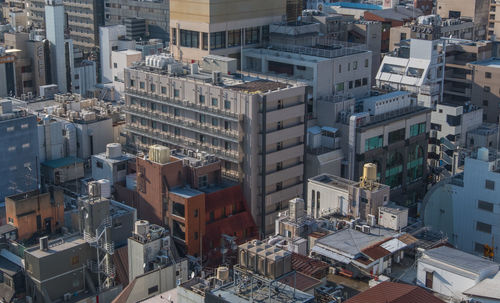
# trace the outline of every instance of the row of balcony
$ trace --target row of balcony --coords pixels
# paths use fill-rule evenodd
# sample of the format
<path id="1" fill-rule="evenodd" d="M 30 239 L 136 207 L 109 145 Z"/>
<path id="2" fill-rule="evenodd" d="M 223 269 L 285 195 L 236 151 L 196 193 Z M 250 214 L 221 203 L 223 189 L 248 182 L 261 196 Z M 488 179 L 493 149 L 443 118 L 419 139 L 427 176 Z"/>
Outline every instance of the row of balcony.
<path id="1" fill-rule="evenodd" d="M 162 104 L 168 104 L 180 108 L 188 108 L 194 111 L 202 114 L 206 114 L 215 116 L 236 122 L 240 121 L 239 120 L 239 115 L 228 110 L 224 110 L 219 108 L 196 103 L 178 99 L 172 98 L 151 93 L 147 93 L 136 89 L 126 88 L 126 95 L 133 97 L 150 101 Z"/>
<path id="2" fill-rule="evenodd" d="M 193 149 L 197 149 L 215 155 L 221 159 L 231 162 L 238 163 L 242 160 L 242 156 L 239 152 L 231 150 L 226 150 L 223 148 L 217 148 L 212 146 L 207 143 L 203 143 L 197 140 L 192 139 L 177 135 L 177 136 L 173 134 L 159 130 L 152 130 L 151 128 L 131 125 L 128 125 L 125 130 L 134 134 L 140 135 L 154 140 L 158 140 L 172 145 L 179 146 L 180 148 Z"/>
<path id="3" fill-rule="evenodd" d="M 209 136 L 216 136 L 228 141 L 239 143 L 243 139 L 242 134 L 235 130 L 228 130 L 204 124 L 199 122 L 176 116 L 170 113 L 162 113 L 154 112 L 146 108 L 142 108 L 137 106 L 131 105 L 126 108 L 124 112 L 144 118 L 149 119 L 155 119 L 177 127 L 189 130 L 195 129 L 199 132 Z"/>

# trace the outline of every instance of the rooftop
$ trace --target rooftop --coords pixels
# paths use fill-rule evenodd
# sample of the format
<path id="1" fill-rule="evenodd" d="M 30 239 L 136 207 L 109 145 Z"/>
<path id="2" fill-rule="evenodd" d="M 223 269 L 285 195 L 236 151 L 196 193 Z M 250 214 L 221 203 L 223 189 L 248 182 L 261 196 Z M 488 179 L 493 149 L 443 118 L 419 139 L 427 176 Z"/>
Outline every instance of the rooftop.
<path id="1" fill-rule="evenodd" d="M 374 287 L 367 290 L 353 297 L 344 303 L 419 303 L 424 302 L 429 303 L 443 303 L 445 302 L 423 289 L 417 286 L 392 282 L 383 282 Z"/>
<path id="2" fill-rule="evenodd" d="M 338 188 L 346 190 L 351 186 L 355 186 L 359 184 L 359 182 L 354 181 L 337 176 L 332 175 L 328 174 L 323 174 L 319 175 L 309 179 L 310 182 L 320 183 L 324 185 L 328 185 L 330 187 Z"/>
<path id="3" fill-rule="evenodd" d="M 500 273 L 498 273 L 492 278 L 488 278 L 483 280 L 474 286 L 467 290 L 463 292 L 464 294 L 477 297 L 493 299 L 500 299 L 500 288 L 498 287 L 500 284 Z"/>
<path id="4" fill-rule="evenodd" d="M 489 67 L 496 68 L 500 68 L 500 58 L 491 58 L 486 60 L 480 61 L 471 62 L 470 64 L 473 65 L 477 65 Z"/>
<path id="5" fill-rule="evenodd" d="M 189 187 L 183 187 L 177 187 L 170 190 L 170 192 L 184 198 L 191 198 L 203 194 L 203 192 Z"/>
<path id="6" fill-rule="evenodd" d="M 338 6 L 344 8 L 348 8 L 364 10 L 382 10 L 382 7 L 378 5 L 366 4 L 361 3 L 341 2 L 338 2 L 334 3 L 327 3 L 324 5 L 333 6 Z"/>
<path id="7" fill-rule="evenodd" d="M 81 159 L 76 157 L 64 157 L 66 158 L 62 158 L 43 162 L 42 165 L 52 168 L 58 168 L 65 167 L 78 164 L 79 163 L 84 163 L 84 160 Z"/>
<path id="8" fill-rule="evenodd" d="M 78 235 L 74 235 L 66 238 L 60 238 L 49 242 L 49 246 L 48 250 L 44 251 L 45 250 L 40 250 L 39 246 L 37 246 L 27 249 L 26 252 L 37 258 L 42 258 L 63 251 L 74 248 L 81 245 L 86 244 L 86 243 L 82 236 Z"/>
<path id="9" fill-rule="evenodd" d="M 112 158 L 107 157 L 106 152 L 105 152 L 91 156 L 106 162 L 113 163 L 117 163 L 126 161 L 137 158 L 134 155 L 126 153 L 122 153 L 122 154 L 120 157 Z"/>
<path id="10" fill-rule="evenodd" d="M 424 252 L 424 256 L 418 261 L 420 262 L 429 263 L 436 267 L 444 269 L 466 277 L 474 277 L 481 274 L 485 271 L 492 270 L 498 271 L 499 267 L 499 264 L 478 256 L 463 252 L 459 250 L 445 246 L 441 246 Z"/>
<path id="11" fill-rule="evenodd" d="M 246 82 L 232 86 L 231 85 L 231 90 L 239 91 L 243 91 L 249 93 L 272 91 L 283 89 L 287 87 L 288 86 L 284 83 L 266 80 L 260 79 L 258 80 L 253 81 L 249 82 Z"/>
<path id="12" fill-rule="evenodd" d="M 365 98 L 360 100 L 360 101 L 367 102 L 375 102 L 389 99 L 394 98 L 400 97 L 401 96 L 410 95 L 411 93 L 407 91 L 394 91 L 386 94 L 382 94 Z"/>
<path id="13" fill-rule="evenodd" d="M 371 233 L 365 233 L 351 228 L 347 228 L 336 232 L 317 240 L 316 244 L 318 244 L 350 255 L 352 258 L 359 254 L 363 249 L 395 235 L 395 232 L 387 229 L 371 227 Z"/>

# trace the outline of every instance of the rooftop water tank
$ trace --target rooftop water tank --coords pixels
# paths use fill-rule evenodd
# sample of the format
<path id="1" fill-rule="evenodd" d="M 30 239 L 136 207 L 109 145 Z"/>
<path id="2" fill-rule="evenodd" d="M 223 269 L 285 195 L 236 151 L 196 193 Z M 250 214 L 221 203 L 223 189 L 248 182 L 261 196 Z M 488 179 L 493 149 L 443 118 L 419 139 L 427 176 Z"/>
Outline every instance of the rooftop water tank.
<path id="1" fill-rule="evenodd" d="M 489 161 L 489 152 L 488 148 L 482 147 L 483 148 L 479 148 L 477 154 L 477 159 L 480 160 L 487 162 Z"/>
<path id="2" fill-rule="evenodd" d="M 100 184 L 101 188 L 101 197 L 109 199 L 110 197 L 111 199 L 111 183 L 109 180 L 105 179 L 103 179 L 96 181 Z"/>
<path id="3" fill-rule="evenodd" d="M 115 159 L 121 157 L 122 153 L 122 147 L 120 143 L 110 143 L 106 145 L 106 157 L 111 159 Z"/>

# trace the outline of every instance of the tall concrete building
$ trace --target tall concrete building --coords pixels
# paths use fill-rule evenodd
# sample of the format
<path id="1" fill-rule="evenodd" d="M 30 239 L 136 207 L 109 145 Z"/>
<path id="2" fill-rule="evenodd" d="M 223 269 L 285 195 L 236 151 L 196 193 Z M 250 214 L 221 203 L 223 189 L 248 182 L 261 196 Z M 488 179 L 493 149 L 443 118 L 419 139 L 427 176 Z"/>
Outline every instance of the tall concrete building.
<path id="1" fill-rule="evenodd" d="M 0 159 L 0 173 L 2 177 L 0 180 L 0 201 L 3 201 L 6 196 L 29 191 L 37 188 L 37 177 L 39 174 L 38 161 L 38 140 L 36 122 L 36 117 L 23 111 L 13 110 L 11 101 L 4 100 L 0 102 L 0 149 L 2 156 Z"/>
<path id="2" fill-rule="evenodd" d="M 222 174 L 229 177 L 242 181 L 245 198 L 250 205 L 252 214 L 265 233 L 273 230 L 275 216 L 280 210 L 288 205 L 288 200 L 303 193 L 305 110 L 306 86 L 298 84 L 293 85 L 255 78 L 227 76 L 236 72 L 236 60 L 224 57 L 210 56 L 203 60 L 202 71 L 198 71 L 197 64 L 191 65 L 191 73 L 185 76 L 181 64 L 166 56 L 152 56 L 146 58 L 146 63 L 125 69 L 125 84 L 126 104 L 128 108 L 127 119 L 127 127 L 132 144 L 145 150 L 150 144 L 160 143 L 177 148 L 197 149 L 214 155 L 222 160 Z"/>
<path id="3" fill-rule="evenodd" d="M 68 79 L 68 69 L 66 57 L 67 49 L 66 51 L 65 32 L 65 13 L 62 0 L 47 0 L 45 7 L 45 14 L 48 21 L 46 24 L 46 35 L 47 39 L 50 43 L 51 54 L 52 60 L 51 59 L 52 76 L 53 80 L 58 86 L 60 92 L 65 93 L 68 91 L 70 79 Z"/>
<path id="4" fill-rule="evenodd" d="M 286 0 L 275 0 L 271 1 L 265 0 L 203 0 L 195 2 L 182 0 L 170 0 L 170 48 L 176 59 L 188 62 L 192 60 L 198 61 L 210 54 L 239 57 L 240 48 L 251 45 L 255 46 L 268 39 L 269 33 L 269 24 L 284 21 L 286 14 Z"/>
<path id="5" fill-rule="evenodd" d="M 490 123 L 499 123 L 500 121 L 499 117 L 500 113 L 500 84 L 498 80 L 500 76 L 500 59 L 494 58 L 490 58 L 490 59 L 468 63 L 471 69 L 472 87 L 471 89 L 472 103 L 483 108 L 484 112 L 483 121 Z"/>

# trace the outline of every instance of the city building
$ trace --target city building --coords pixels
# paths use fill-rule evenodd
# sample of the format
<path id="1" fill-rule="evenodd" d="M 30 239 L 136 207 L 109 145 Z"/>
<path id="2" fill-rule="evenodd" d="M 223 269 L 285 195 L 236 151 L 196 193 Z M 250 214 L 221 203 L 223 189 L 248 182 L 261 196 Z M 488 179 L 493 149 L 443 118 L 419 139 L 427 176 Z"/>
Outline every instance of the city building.
<path id="1" fill-rule="evenodd" d="M 27 240 L 37 235 L 50 234 L 59 230 L 64 226 L 64 208 L 63 191 L 51 189 L 45 193 L 36 190 L 7 197 L 5 200 L 7 222 L 18 229 L 18 239 L 23 240 Z"/>
<path id="2" fill-rule="evenodd" d="M 27 94 L 36 95 L 36 87 L 33 86 L 32 71 L 32 65 L 30 55 L 27 51 L 28 49 L 27 43 L 29 40 L 29 34 L 25 32 L 4 33 L 4 45 L 7 49 L 16 50 L 16 51 L 12 53 L 15 57 L 15 70 L 16 96 L 27 95 Z"/>
<path id="3" fill-rule="evenodd" d="M 115 186 L 118 190 L 118 196 L 132 206 L 137 208 L 139 217 L 159 225 L 168 226 L 181 255 L 201 256 L 210 262 L 221 257 L 214 248 L 219 247 L 223 235 L 235 236 L 241 241 L 256 237 L 256 227 L 244 198 L 241 185 L 222 178 L 221 169 L 222 162 L 212 155 L 197 155 L 194 151 L 170 153 L 168 148 L 160 146 L 153 146 L 150 150 L 150 156 L 145 159 L 141 157 L 136 158 L 137 179 L 136 179 L 138 198 L 135 202 L 127 198 L 128 189 Z M 160 158 L 154 155 L 160 153 Z"/>
<path id="4" fill-rule="evenodd" d="M 499 118 L 500 112 L 500 85 L 496 79 L 500 76 L 500 59 L 494 58 L 468 63 L 471 70 L 472 83 L 471 94 L 471 99 L 472 103 L 484 109 L 483 121 L 490 123 L 496 123 L 500 122 Z"/>
<path id="5" fill-rule="evenodd" d="M 377 21 L 382 23 L 382 37 L 381 35 L 382 42 L 380 51 L 384 53 L 389 51 L 389 45 L 391 32 L 391 28 L 395 27 L 399 27 L 405 24 L 414 20 L 420 16 L 422 16 L 422 12 L 416 8 L 408 8 L 399 6 L 392 8 L 388 8 L 381 10 L 373 10 L 364 12 L 364 20 L 371 21 Z"/>
<path id="6" fill-rule="evenodd" d="M 318 100 L 322 98 L 328 98 L 332 96 L 340 96 L 361 98 L 369 96 L 372 80 L 370 76 L 372 69 L 372 53 L 366 49 L 366 45 L 339 41 L 326 37 L 318 37 L 320 23 L 288 24 L 278 23 L 270 25 L 270 41 L 261 47 L 245 48 L 242 54 L 242 68 L 244 72 L 256 73 L 265 77 L 272 77 L 281 78 L 285 81 L 295 81 L 306 84 L 312 88 L 312 97 L 308 101 L 308 114 L 312 114 L 310 118 L 316 118 L 319 111 L 324 110 L 319 105 Z"/>
<path id="7" fill-rule="evenodd" d="M 72 82 L 71 80 L 72 88 L 71 92 L 78 94 L 85 97 L 93 97 L 95 93 L 95 87 L 97 83 L 97 71 L 96 62 L 91 60 L 87 60 L 82 58 L 75 58 L 74 67 L 72 73 Z"/>
<path id="8" fill-rule="evenodd" d="M 431 122 L 429 160 L 431 166 L 436 167 L 442 166 L 453 175 L 457 172 L 461 160 L 459 156 L 460 148 L 465 148 L 470 145 L 468 143 L 469 132 L 478 128 L 483 124 L 483 109 L 467 103 L 463 106 L 454 104 L 443 103 L 436 105 L 436 110 L 431 113 Z M 480 147 L 479 142 L 475 145 Z M 488 145 L 483 146 L 488 148 Z"/>
<path id="9" fill-rule="evenodd" d="M 207 152 L 222 160 L 222 175 L 241 181 L 246 201 L 248 201 L 253 217 L 266 232 L 272 232 L 275 217 L 282 208 L 288 206 L 288 200 L 303 193 L 305 112 L 306 87 L 301 84 L 289 84 L 252 77 L 241 77 L 232 75 L 235 71 L 235 60 L 229 62 L 227 58 L 214 57 L 206 58 L 206 64 L 202 65 L 201 71 L 196 63 L 190 66 L 191 72 L 183 75 L 182 65 L 169 57 L 164 55 L 159 57 L 147 57 L 144 63 L 125 69 L 125 88 L 127 111 L 127 129 L 130 141 L 135 147 L 144 149 L 150 144 L 161 143 L 174 148 L 197 149 L 201 152 Z M 231 70 L 231 75 L 218 71 Z M 155 66 L 156 62 L 160 62 L 159 67 Z"/>
<path id="10" fill-rule="evenodd" d="M 376 178 L 379 183 L 389 185 L 391 189 L 391 199 L 399 204 L 410 208 L 410 215 L 414 216 L 417 210 L 416 206 L 418 201 L 423 197 L 427 173 L 428 136 L 430 129 L 431 109 L 415 105 L 414 101 L 408 97 L 408 92 L 397 91 L 389 94 L 370 97 L 358 103 L 358 107 L 368 111 L 346 115 L 340 119 L 340 130 L 346 143 L 343 147 L 345 158 L 349 161 L 341 168 L 341 176 L 357 182 L 363 174 L 364 163 L 374 163 L 377 168 Z"/>
<path id="11" fill-rule="evenodd" d="M 390 187 L 377 182 L 376 173 L 377 169 L 375 165 L 365 164 L 364 169 L 364 175 L 360 182 L 353 181 L 332 175 L 323 174 L 308 180 L 308 202 L 306 207 L 308 215 L 314 218 L 319 218 L 327 215 L 336 214 L 342 216 L 351 216 L 365 221 L 369 220 L 370 215 L 373 218 L 377 216 L 379 211 L 379 207 L 387 204 L 390 199 Z"/>
<path id="12" fill-rule="evenodd" d="M 135 49 L 135 41 L 130 40 L 125 37 L 126 33 L 126 29 L 125 25 L 112 25 L 108 26 L 101 26 L 99 29 L 100 60 L 100 68 L 101 74 L 100 83 L 109 83 L 113 81 L 113 77 L 112 72 L 113 68 L 112 59 L 112 52 L 117 51 L 131 49 Z"/>
<path id="13" fill-rule="evenodd" d="M 84 160 L 74 157 L 68 157 L 60 158 L 53 160 L 48 160 L 41 163 L 41 178 L 42 184 L 49 184 L 60 185 L 70 181 L 78 180 L 84 177 Z"/>
<path id="14" fill-rule="evenodd" d="M 105 2 L 104 9 L 106 25 L 112 25 L 127 24 L 128 20 L 138 19 L 142 19 L 145 24 L 142 38 L 151 38 L 160 39 L 166 42 L 169 41 L 169 19 L 170 15 L 169 6 L 169 1 L 164 0 L 146 1 L 132 1 L 134 0 L 124 1 L 110 0 Z"/>
<path id="15" fill-rule="evenodd" d="M 25 276 L 23 272 L 23 267 L 16 263 L 11 261 L 8 257 L 0 256 L 0 275 L 2 275 L 2 280 L 0 283 L 0 290 L 2 294 L 2 299 L 11 302 L 19 302 L 25 299 L 26 288 L 25 285 Z"/>
<path id="16" fill-rule="evenodd" d="M 311 255 L 324 261 L 350 277 L 371 277 L 382 274 L 391 270 L 391 266 L 401 262 L 405 255 L 405 252 L 414 246 L 417 241 L 414 237 L 404 232 L 402 233 L 377 227 L 366 225 L 352 225 L 344 229 L 336 231 L 317 240 L 311 250 Z M 387 262 L 388 258 L 392 260 Z"/>
<path id="17" fill-rule="evenodd" d="M 45 9 L 45 14 L 48 21 L 45 25 L 46 29 L 46 37 L 50 44 L 50 52 L 53 58 L 62 58 L 58 60 L 51 60 L 51 67 L 53 83 L 57 84 L 60 92 L 65 93 L 71 90 L 71 77 L 69 80 L 67 75 L 71 75 L 71 62 L 68 67 L 68 55 L 71 61 L 72 48 L 68 49 L 65 33 L 65 27 L 64 25 L 66 22 L 64 5 L 62 0 L 46 0 Z"/>
<path id="18" fill-rule="evenodd" d="M 496 11 L 500 3 L 496 1 L 491 1 L 490 3 L 489 12 L 489 16 L 487 32 L 487 37 L 488 39 L 493 41 L 498 40 L 497 37 L 499 36 L 500 32 L 500 18 L 498 17 L 497 16 Z"/>
<path id="19" fill-rule="evenodd" d="M 423 252 L 422 256 L 418 260 L 416 285 L 426 288 L 453 300 L 467 300 L 471 298 L 464 293 L 479 284 L 485 279 L 494 277 L 499 271 L 499 265 L 495 262 L 454 249 L 446 246 L 444 246 L 428 250 Z M 487 299 L 485 302 L 494 302 Z"/>
<path id="20" fill-rule="evenodd" d="M 37 129 L 36 125 L 37 121 L 35 116 L 30 114 L 23 110 L 17 110 L 12 108 L 12 101 L 6 100 L 0 100 L 0 149 L 3 155 L 0 160 L 0 173 L 3 177 L 0 181 L 0 201 L 2 201 L 8 196 L 33 190 L 38 187 L 39 165 L 39 154 Z"/>
<path id="21" fill-rule="evenodd" d="M 490 256 L 489 248 L 493 249 L 491 257 L 496 261 L 500 260 L 496 244 L 492 241 L 500 236 L 500 230 L 497 224 L 498 218 L 495 202 L 498 196 L 498 189 L 496 185 L 499 181 L 498 164 L 495 156 L 488 156 L 488 148 L 480 148 L 478 152 L 465 159 L 464 172 L 437 183 L 426 195 L 423 201 L 423 209 L 422 213 L 425 225 L 436 231 L 441 232 L 448 237 L 448 241 L 458 249 L 470 253 Z"/>
<path id="22" fill-rule="evenodd" d="M 442 26 L 441 30 L 442 36 L 448 38 L 470 40 L 469 44 L 476 40 L 474 34 L 475 24 L 471 21 L 467 19 L 446 19 L 442 21 L 441 26 Z M 389 51 L 391 52 L 397 49 L 401 44 L 401 42 L 410 39 L 411 35 L 411 29 L 412 23 L 406 23 L 402 26 L 392 27 L 390 29 L 390 34 Z"/>
<path id="23" fill-rule="evenodd" d="M 0 97 L 4 97 L 11 96 L 16 94 L 15 69 L 14 64 L 16 57 L 2 47 L 0 47 L 0 75 L 5 81 L 0 81 Z"/>
<path id="24" fill-rule="evenodd" d="M 106 147 L 106 152 L 94 155 L 91 156 L 92 179 L 97 180 L 105 179 L 110 181 L 112 186 L 116 183 L 125 181 L 129 166 L 133 166 L 135 169 L 135 156 L 127 153 L 123 153 L 121 144 L 117 143 L 109 143 Z"/>
<path id="25" fill-rule="evenodd" d="M 446 60 L 444 81 L 443 102 L 449 103 L 453 103 L 464 106 L 467 102 L 472 101 L 479 107 L 484 106 L 480 101 L 478 102 L 472 92 L 474 84 L 470 63 L 486 60 L 493 56 L 493 44 L 488 41 L 479 41 L 475 42 L 467 40 L 455 39 L 447 39 L 446 44 Z"/>
<path id="26" fill-rule="evenodd" d="M 455 18 L 470 19 L 475 25 L 475 36 L 477 40 L 488 38 L 486 30 L 488 25 L 488 21 L 490 17 L 490 2 L 482 0 L 473 0 L 469 1 L 465 0 L 458 1 L 454 0 L 437 0 L 435 5 L 436 9 L 436 13 L 444 19 L 457 19 Z"/>
<path id="27" fill-rule="evenodd" d="M 176 59 L 184 62 L 197 61 L 210 54 L 235 57 L 239 57 L 241 47 L 255 46 L 268 39 L 269 35 L 269 24 L 281 22 L 286 13 L 286 0 L 269 1 L 263 0 L 251 0 L 242 5 L 238 2 L 228 1 L 221 2 L 213 1 L 204 1 L 202 5 L 198 3 L 181 0 L 171 0 L 170 5 L 170 49 Z"/>
<path id="28" fill-rule="evenodd" d="M 135 62 L 141 62 L 143 57 L 142 52 L 135 50 L 128 49 L 126 50 L 122 50 L 112 51 L 111 57 L 112 69 L 111 67 L 112 79 L 113 87 L 115 91 L 120 98 L 124 98 L 125 86 L 125 80 L 124 76 L 125 72 L 125 68 L 131 67 Z"/>
<path id="29" fill-rule="evenodd" d="M 443 303 L 445 302 L 424 289 L 417 286 L 405 284 L 385 281 L 345 301 L 347 303 L 395 303 L 399 302 L 412 303 L 417 303 L 423 301 L 430 303 Z"/>
<path id="30" fill-rule="evenodd" d="M 89 53 L 95 47 L 99 46 L 99 27 L 104 25 L 104 2 L 95 0 L 89 1 L 84 4 L 77 0 L 64 0 L 59 4 L 64 4 L 63 8 L 67 15 L 67 18 L 57 19 L 56 24 L 60 31 L 68 32 L 71 39 L 76 47 Z M 50 22 L 45 23 L 45 20 L 56 20 L 47 18 L 45 8 L 45 0 L 29 0 L 26 4 L 28 15 L 28 26 L 42 29 L 45 28 L 48 36 L 48 31 Z"/>
<path id="31" fill-rule="evenodd" d="M 418 101 L 420 105 L 433 108 L 437 103 L 441 103 L 444 77 L 444 55 L 444 51 L 438 47 L 442 44 L 441 37 L 439 17 L 433 16 L 424 16 L 419 18 L 417 23 L 412 26 L 409 54 L 397 56 L 385 56 L 382 62 L 376 77 L 376 85 L 380 88 L 387 90 L 402 90 L 411 92 Z"/>

